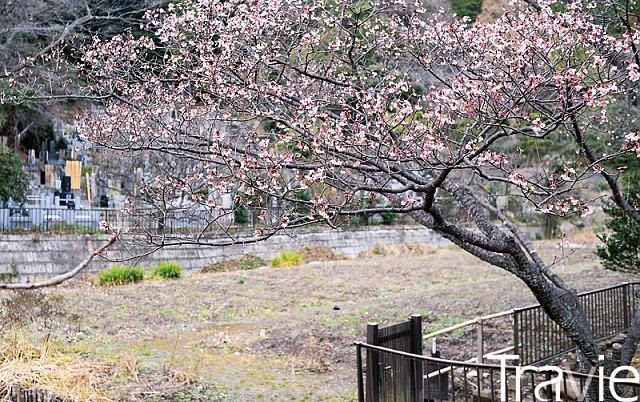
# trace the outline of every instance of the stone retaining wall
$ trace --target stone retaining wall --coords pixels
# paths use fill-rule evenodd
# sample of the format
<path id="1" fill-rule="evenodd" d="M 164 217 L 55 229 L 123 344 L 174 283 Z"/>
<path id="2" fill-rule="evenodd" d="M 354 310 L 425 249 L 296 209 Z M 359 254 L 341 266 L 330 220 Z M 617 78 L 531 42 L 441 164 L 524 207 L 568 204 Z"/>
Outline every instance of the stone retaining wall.
<path id="1" fill-rule="evenodd" d="M 281 251 L 294 249 L 307 245 L 315 244 L 330 247 L 334 252 L 354 257 L 363 251 L 371 250 L 377 243 L 396 244 L 404 244 L 419 243 L 438 248 L 449 243 L 431 230 L 418 226 L 374 226 L 362 228 L 345 230 L 297 230 L 294 237 L 283 234 L 279 234 L 261 243 L 216 247 L 185 245 L 164 248 L 139 259 L 138 264 L 146 268 L 155 266 L 159 262 L 168 260 L 175 261 L 188 271 L 197 270 L 206 264 L 252 253 L 268 260 Z M 47 277 L 67 271 L 86 258 L 86 246 L 82 235 L 52 235 L 31 234 L 27 235 L 0 235 L 0 273 L 9 273 L 15 268 L 23 280 Z M 149 249 L 129 245 L 115 244 L 109 250 L 105 256 L 114 258 L 142 253 Z M 98 257 L 91 264 L 87 271 L 95 272 L 114 263 Z M 96 249 L 107 240 L 106 236 L 94 236 L 93 244 Z"/>

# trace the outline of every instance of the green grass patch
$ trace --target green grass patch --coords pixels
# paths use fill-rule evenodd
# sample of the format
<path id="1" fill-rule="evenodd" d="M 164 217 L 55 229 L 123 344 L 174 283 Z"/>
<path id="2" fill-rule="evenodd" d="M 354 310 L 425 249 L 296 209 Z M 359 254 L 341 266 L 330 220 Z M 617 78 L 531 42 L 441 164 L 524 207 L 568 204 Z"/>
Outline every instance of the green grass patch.
<path id="1" fill-rule="evenodd" d="M 182 276 L 182 270 L 181 266 L 177 263 L 172 261 L 164 261 L 155 267 L 152 272 L 152 277 L 158 277 L 166 279 L 170 279 L 179 278 Z"/>
<path id="2" fill-rule="evenodd" d="M 144 280 L 144 270 L 140 267 L 133 267 L 116 265 L 108 269 L 101 270 L 97 275 L 97 281 L 99 285 L 106 286 L 114 286 L 138 282 Z"/>

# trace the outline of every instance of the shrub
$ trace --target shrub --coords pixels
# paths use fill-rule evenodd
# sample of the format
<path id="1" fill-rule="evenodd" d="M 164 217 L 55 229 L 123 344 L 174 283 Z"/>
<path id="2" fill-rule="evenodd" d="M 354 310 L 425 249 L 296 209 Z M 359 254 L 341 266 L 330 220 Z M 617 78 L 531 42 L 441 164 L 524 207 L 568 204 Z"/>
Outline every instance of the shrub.
<path id="1" fill-rule="evenodd" d="M 249 212 L 246 206 L 242 205 L 239 205 L 234 211 L 234 219 L 236 224 L 239 225 L 244 225 L 248 223 L 249 223 Z"/>
<path id="2" fill-rule="evenodd" d="M 624 211 L 612 202 L 604 202 L 603 211 L 611 218 L 606 224 L 606 232 L 601 226 L 597 235 L 605 246 L 598 246 L 596 253 L 600 258 L 604 267 L 611 270 L 637 273 L 640 269 L 640 225 Z M 623 192 L 629 204 L 635 206 L 640 204 L 640 173 L 630 171 L 624 175 L 622 183 L 626 185 Z"/>
<path id="3" fill-rule="evenodd" d="M 270 265 L 273 267 L 288 267 L 302 264 L 303 260 L 302 253 L 295 251 L 282 251 L 275 257 L 270 260 Z"/>
<path id="4" fill-rule="evenodd" d="M 116 265 L 108 269 L 103 270 L 98 273 L 97 278 L 99 285 L 112 286 L 138 282 L 144 279 L 144 272 L 142 268 L 138 267 L 129 267 Z"/>
<path id="5" fill-rule="evenodd" d="M 180 278 L 182 275 L 182 269 L 178 263 L 171 261 L 166 261 L 157 265 L 152 272 L 152 277 L 159 277 L 167 279 L 176 278 Z"/>
<path id="6" fill-rule="evenodd" d="M 382 224 L 387 225 L 392 225 L 396 222 L 397 218 L 397 214 L 392 212 L 384 212 L 381 214 L 382 218 Z"/>
<path id="7" fill-rule="evenodd" d="M 473 22 L 482 11 L 482 0 L 452 0 L 451 5 L 452 11 L 457 14 L 458 17 L 469 16 Z"/>
<path id="8" fill-rule="evenodd" d="M 378 242 L 371 250 L 362 252 L 357 256 L 360 258 L 371 258 L 381 256 L 399 257 L 404 256 L 417 256 L 434 253 L 436 250 L 424 244 L 418 243 L 409 243 L 393 244 L 389 245 L 383 242 Z"/>

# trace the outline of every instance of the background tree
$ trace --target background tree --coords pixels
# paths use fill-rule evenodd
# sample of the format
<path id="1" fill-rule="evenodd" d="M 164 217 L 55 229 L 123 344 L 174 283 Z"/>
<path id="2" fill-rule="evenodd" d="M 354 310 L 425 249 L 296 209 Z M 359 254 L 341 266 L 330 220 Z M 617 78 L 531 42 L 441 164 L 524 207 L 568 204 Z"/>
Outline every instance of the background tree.
<path id="1" fill-rule="evenodd" d="M 625 35 L 609 30 L 609 20 L 594 20 L 591 3 L 572 2 L 553 10 L 548 2 L 517 6 L 492 24 L 473 24 L 429 14 L 419 6 L 380 1 L 213 1 L 192 1 L 171 5 L 153 15 L 148 26 L 154 38 L 127 33 L 97 43 L 80 55 L 90 95 L 104 98 L 103 109 L 87 116 L 81 129 L 88 138 L 114 150 L 157 153 L 184 161 L 186 174 L 161 172 L 145 184 L 146 202 L 164 213 L 178 196 L 211 211 L 221 208 L 223 195 L 234 194 L 236 204 L 261 209 L 262 224 L 251 241 L 258 241 L 280 231 L 320 222 L 335 227 L 349 217 L 377 213 L 404 213 L 481 259 L 514 274 L 526 284 L 547 312 L 580 348 L 584 370 L 597 363 L 602 350 L 595 341 L 574 290 L 539 255 L 520 228 L 496 207 L 487 189 L 504 187 L 540 212 L 562 216 L 590 214 L 592 200 L 585 183 L 597 174 L 606 181 L 616 205 L 638 223 L 640 214 L 621 194 L 617 159 L 626 154 L 640 155 L 640 133 L 611 130 L 611 104 L 620 104 L 632 111 L 635 105 L 620 99 L 634 98 L 640 73 L 636 50 L 640 37 L 632 24 L 624 25 Z M 220 241 L 197 235 L 182 236 L 162 231 L 148 231 L 146 240 L 159 247 L 174 244 L 224 245 L 240 241 L 233 237 Z M 555 164 L 548 163 L 537 147 L 557 137 L 574 149 Z M 615 364 L 629 364 L 638 343 L 640 315 L 627 336 L 620 362 L 606 361 L 608 370 Z M 619 13 L 618 2 L 599 2 L 605 12 Z M 294 196 L 307 188 L 313 193 L 307 202 Z M 276 131 L 263 129 L 266 122 L 275 122 Z M 380 197 L 386 202 L 372 204 L 365 201 Z M 279 202 L 278 215 L 268 207 Z"/>
<path id="2" fill-rule="evenodd" d="M 604 244 L 604 246 L 598 246 L 596 254 L 600 257 L 605 268 L 618 271 L 638 272 L 640 269 L 640 224 L 632 218 L 613 203 L 609 202 L 604 204 L 603 208 L 605 213 L 609 216 L 610 220 L 605 224 L 609 232 L 597 235 Z M 625 184 L 623 193 L 626 200 L 637 209 L 640 208 L 640 174 L 636 170 L 624 175 L 624 182 Z"/>
<path id="3" fill-rule="evenodd" d="M 0 1 L 0 79 L 3 83 L 0 87 L 0 95 L 4 94 L 5 103 L 0 104 L 0 136 L 4 136 L 9 147 L 18 151 L 20 138 L 41 136 L 41 132 L 49 130 L 42 123 L 52 128 L 51 117 L 57 115 L 74 114 L 79 105 L 68 104 L 63 108 L 53 106 L 49 103 L 34 102 L 37 98 L 64 101 L 83 99 L 76 90 L 76 83 L 81 79 L 65 60 L 73 60 L 73 48 L 95 37 L 107 39 L 131 27 L 138 27 L 145 12 L 161 4 L 163 0 L 139 0 L 133 1 L 111 0 L 66 0 L 62 1 L 40 0 Z M 52 50 L 64 46 L 64 51 L 59 54 L 63 59 L 53 60 L 49 58 Z M 34 116 L 38 124 L 33 125 Z M 23 103 L 24 99 L 29 99 L 28 103 Z M 17 103 L 10 102 L 19 99 Z"/>
<path id="4" fill-rule="evenodd" d="M 29 174 L 23 170 L 23 162 L 13 151 L 4 145 L 0 145 L 0 200 L 6 202 L 10 198 L 19 203 L 26 202 L 26 197 L 29 187 Z"/>

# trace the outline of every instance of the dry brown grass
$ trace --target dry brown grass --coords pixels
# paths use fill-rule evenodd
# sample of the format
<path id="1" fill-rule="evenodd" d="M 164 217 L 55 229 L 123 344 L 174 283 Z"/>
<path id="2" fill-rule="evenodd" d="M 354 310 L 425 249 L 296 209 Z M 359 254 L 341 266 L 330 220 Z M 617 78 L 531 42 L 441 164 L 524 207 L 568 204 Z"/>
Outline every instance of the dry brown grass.
<path id="1" fill-rule="evenodd" d="M 20 333 L 13 333 L 11 337 L 0 340 L 0 399 L 9 400 L 12 385 L 18 385 L 29 388 L 35 388 L 53 393 L 74 400 L 84 401 L 107 402 L 112 400 L 105 395 L 100 386 L 109 377 L 110 367 L 104 364 L 84 360 L 74 355 L 61 353 L 50 340 L 44 339 L 40 345 L 34 345 L 25 340 Z"/>
<path id="2" fill-rule="evenodd" d="M 405 256 L 421 256 L 435 253 L 437 249 L 423 244 L 393 244 L 389 245 L 383 242 L 378 242 L 372 249 L 359 254 L 358 258 L 372 258 L 378 256 L 388 256 L 392 257 Z"/>

